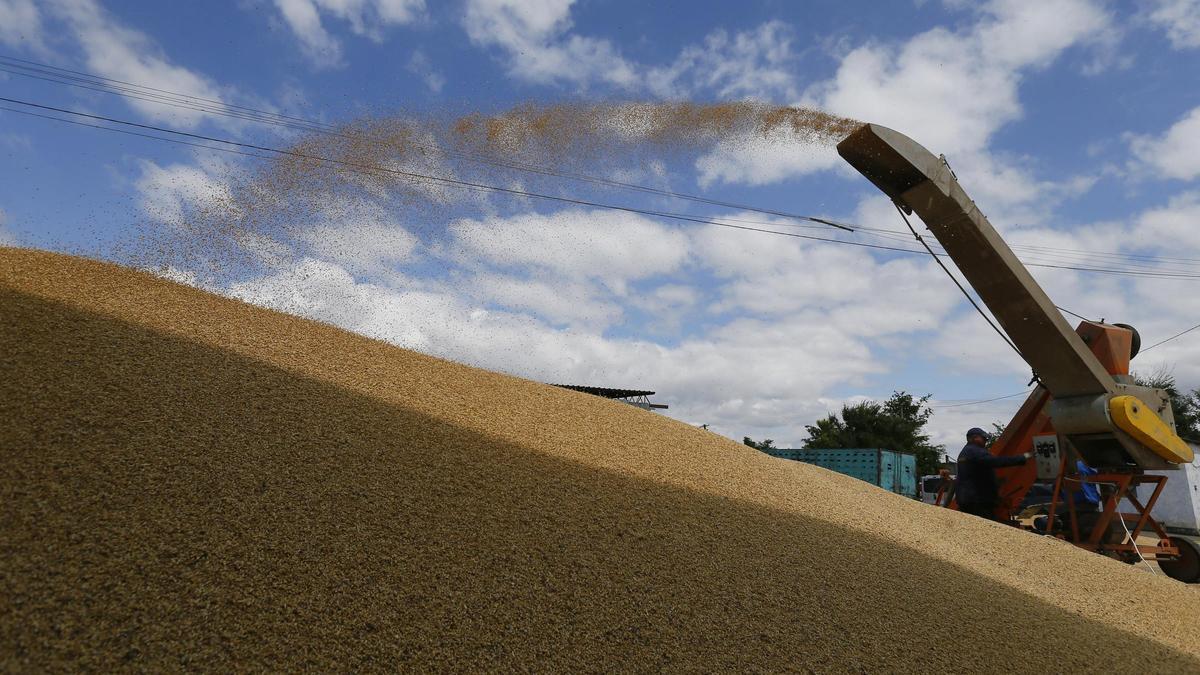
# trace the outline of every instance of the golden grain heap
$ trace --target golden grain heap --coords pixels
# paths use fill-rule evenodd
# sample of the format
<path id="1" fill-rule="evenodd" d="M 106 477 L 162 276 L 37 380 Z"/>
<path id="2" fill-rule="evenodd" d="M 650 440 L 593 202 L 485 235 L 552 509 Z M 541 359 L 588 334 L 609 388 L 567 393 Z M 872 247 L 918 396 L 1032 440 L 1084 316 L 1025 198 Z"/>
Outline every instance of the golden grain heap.
<path id="1" fill-rule="evenodd" d="M 630 406 L 424 356 L 314 322 L 254 307 L 114 265 L 49 253 L 0 247 L 0 452 L 0 670 L 61 670 L 619 670 L 851 670 L 940 672 L 948 670 L 1185 672 L 1200 669 L 1200 596 L 1176 582 L 1043 538 L 916 502 L 812 466 L 771 458 L 721 437 Z"/>

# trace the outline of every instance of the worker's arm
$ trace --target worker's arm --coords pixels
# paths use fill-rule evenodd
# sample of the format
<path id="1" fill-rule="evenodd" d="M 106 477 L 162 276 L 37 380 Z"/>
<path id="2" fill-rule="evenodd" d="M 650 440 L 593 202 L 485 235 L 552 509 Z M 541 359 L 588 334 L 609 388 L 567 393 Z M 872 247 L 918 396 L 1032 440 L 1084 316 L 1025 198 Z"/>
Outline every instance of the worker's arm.
<path id="1" fill-rule="evenodd" d="M 969 449 L 967 459 L 994 468 L 1000 468 L 1021 465 L 1025 463 L 1032 457 L 1032 453 L 1026 453 L 1022 455 L 1012 456 L 1001 456 L 993 455 L 985 449 L 977 446 L 975 446 Z"/>

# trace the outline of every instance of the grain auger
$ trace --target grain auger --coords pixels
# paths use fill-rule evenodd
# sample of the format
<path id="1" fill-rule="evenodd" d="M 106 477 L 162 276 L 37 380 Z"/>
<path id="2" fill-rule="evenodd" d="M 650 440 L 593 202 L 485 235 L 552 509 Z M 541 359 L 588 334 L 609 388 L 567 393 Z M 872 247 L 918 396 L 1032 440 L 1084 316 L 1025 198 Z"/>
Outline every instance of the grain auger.
<path id="1" fill-rule="evenodd" d="M 1042 528 L 1079 546 L 1129 562 L 1156 559 L 1169 575 L 1192 583 L 1200 579 L 1200 560 L 1194 540 L 1170 535 L 1151 514 L 1172 469 L 1193 462 L 1194 448 L 1176 434 L 1170 400 L 1165 390 L 1137 385 L 1129 373 L 1129 362 L 1136 354 L 1139 337 L 1128 325 L 1083 321 L 1074 330 L 960 185 L 947 162 L 899 132 L 866 123 L 836 146 L 840 155 L 882 191 L 906 214 L 917 214 L 991 312 L 999 326 L 1032 369 L 1036 386 L 991 449 L 996 455 L 1017 455 L 1034 450 L 1036 462 L 1000 472 L 1004 482 L 996 516 L 1010 522 L 1030 487 L 1037 481 L 1054 481 L 1053 495 Z M 1101 488 L 1101 508 L 1079 510 L 1072 496 L 1085 480 Z M 1159 537 L 1153 545 L 1137 543 L 1142 533 Z M 1126 503 L 1134 512 L 1122 512 Z"/>

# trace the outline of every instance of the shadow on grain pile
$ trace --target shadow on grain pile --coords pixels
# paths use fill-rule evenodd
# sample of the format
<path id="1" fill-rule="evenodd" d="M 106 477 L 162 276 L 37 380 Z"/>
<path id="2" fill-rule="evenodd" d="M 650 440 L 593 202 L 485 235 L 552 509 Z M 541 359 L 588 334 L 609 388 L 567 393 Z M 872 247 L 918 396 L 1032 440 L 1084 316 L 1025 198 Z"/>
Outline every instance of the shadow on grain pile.
<path id="1" fill-rule="evenodd" d="M 961 669 L 963 655 L 996 670 L 1195 670 L 1200 664 L 1183 635 L 1151 640 L 1156 627 L 1138 623 L 1135 634 L 894 541 L 808 514 L 693 490 L 536 451 L 546 440 L 603 435 L 580 411 L 630 420 L 619 433 L 637 443 L 638 425 L 675 427 L 680 444 L 711 436 L 630 408 L 430 358 L 114 267 L 48 254 L 0 249 L 0 347 L 5 355 L 0 404 L 6 424 L 0 473 L 3 532 L 0 565 L 0 666 L 7 670 L 50 669 L 456 669 L 539 667 L 550 670 L 672 669 Z M 533 404 L 526 447 L 428 411 L 452 405 L 486 417 L 477 391 L 506 384 Z M 322 347 L 354 350 L 332 366 L 351 384 L 336 386 L 314 365 L 308 373 L 294 367 Z M 1161 581 L 1111 565 L 1112 580 L 1146 591 Z M 761 460 L 730 441 L 700 441 L 729 451 L 728 467 Z M 827 480 L 832 492 L 853 484 L 807 468 L 784 476 Z M 1189 596 L 1170 605 L 1185 624 L 1200 614 Z M 380 378 L 380 357 L 413 379 Z M 405 405 L 404 392 L 423 392 Z"/>

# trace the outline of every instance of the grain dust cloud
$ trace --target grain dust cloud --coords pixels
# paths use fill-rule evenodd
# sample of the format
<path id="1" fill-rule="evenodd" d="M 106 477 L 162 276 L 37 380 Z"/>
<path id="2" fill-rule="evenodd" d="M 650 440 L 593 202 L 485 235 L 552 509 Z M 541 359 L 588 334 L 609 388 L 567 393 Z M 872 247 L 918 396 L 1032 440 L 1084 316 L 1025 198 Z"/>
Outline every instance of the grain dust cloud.
<path id="1" fill-rule="evenodd" d="M 830 148 L 860 123 L 812 109 L 748 102 L 714 104 L 674 103 L 592 103 L 520 106 L 499 114 L 375 115 L 306 132 L 275 152 L 240 149 L 263 159 L 228 164 L 213 173 L 214 186 L 167 221 L 137 228 L 112 257 L 138 267 L 195 269 L 219 281 L 232 272 L 285 263 L 311 243 L 313 228 L 341 221 L 365 204 L 374 204 L 415 230 L 428 232 L 452 217 L 487 212 L 533 193 L 566 200 L 611 184 L 610 176 L 664 176 L 672 162 L 688 161 L 720 145 L 733 148 L 761 137 L 799 146 Z"/>

